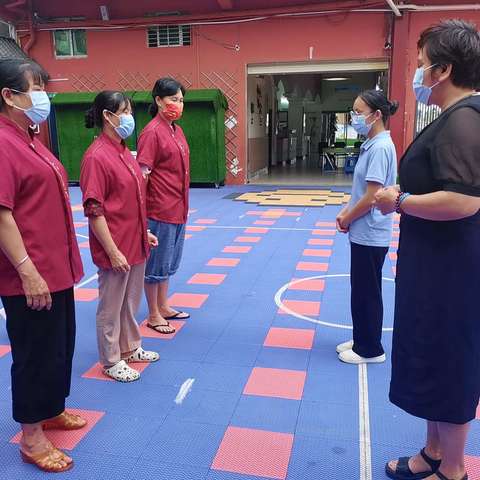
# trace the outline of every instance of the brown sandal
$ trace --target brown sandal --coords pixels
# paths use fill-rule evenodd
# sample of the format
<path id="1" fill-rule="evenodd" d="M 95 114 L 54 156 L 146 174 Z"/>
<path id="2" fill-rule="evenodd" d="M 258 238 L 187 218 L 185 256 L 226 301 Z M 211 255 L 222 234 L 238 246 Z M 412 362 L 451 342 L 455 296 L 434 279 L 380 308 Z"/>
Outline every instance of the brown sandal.
<path id="1" fill-rule="evenodd" d="M 87 421 L 81 417 L 77 415 L 72 414 L 66 411 L 65 411 L 57 417 L 43 422 L 43 429 L 46 430 L 58 429 L 61 430 L 77 430 L 82 428 L 86 426 Z"/>
<path id="2" fill-rule="evenodd" d="M 52 446 L 52 447 L 42 452 L 34 454 L 28 454 L 21 450 L 20 451 L 22 459 L 25 463 L 32 464 L 43 471 L 51 473 L 61 473 L 70 470 L 73 466 L 73 461 L 67 462 L 65 454 L 61 450 L 57 449 Z M 61 462 L 64 462 L 66 465 L 62 467 Z"/>
<path id="3" fill-rule="evenodd" d="M 157 332 L 157 333 L 166 335 L 175 333 L 176 330 L 168 321 L 167 324 L 163 324 L 153 325 L 149 323 L 146 324 L 147 327 Z"/>

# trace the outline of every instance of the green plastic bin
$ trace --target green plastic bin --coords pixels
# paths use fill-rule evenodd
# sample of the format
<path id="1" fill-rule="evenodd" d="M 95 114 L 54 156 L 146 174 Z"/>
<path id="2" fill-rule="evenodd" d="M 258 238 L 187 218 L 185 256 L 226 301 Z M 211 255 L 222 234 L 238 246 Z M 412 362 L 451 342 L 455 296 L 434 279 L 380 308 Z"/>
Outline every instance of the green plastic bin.
<path id="1" fill-rule="evenodd" d="M 184 114 L 178 123 L 184 131 L 190 147 L 190 167 L 191 183 L 210 184 L 218 186 L 224 183 L 226 174 L 225 125 L 225 112 L 228 107 L 227 100 L 221 91 L 217 89 L 188 90 L 184 99 L 185 105 Z M 133 98 L 135 103 L 135 115 L 138 133 L 152 118 L 148 113 L 148 107 L 152 101 L 151 92 L 136 92 Z"/>
<path id="2" fill-rule="evenodd" d="M 94 99 L 98 92 L 83 92 L 79 93 L 65 93 L 53 94 L 51 102 L 53 107 L 54 125 L 55 134 L 51 140 L 60 160 L 67 170 L 70 182 L 78 182 L 80 175 L 80 166 L 83 155 L 94 139 L 100 133 L 98 128 L 90 129 L 86 129 L 84 117 L 86 110 L 90 107 Z M 127 141 L 128 147 L 132 150 L 136 150 L 136 143 L 137 137 L 135 132 Z M 133 98 L 133 92 L 125 92 L 132 98 Z"/>

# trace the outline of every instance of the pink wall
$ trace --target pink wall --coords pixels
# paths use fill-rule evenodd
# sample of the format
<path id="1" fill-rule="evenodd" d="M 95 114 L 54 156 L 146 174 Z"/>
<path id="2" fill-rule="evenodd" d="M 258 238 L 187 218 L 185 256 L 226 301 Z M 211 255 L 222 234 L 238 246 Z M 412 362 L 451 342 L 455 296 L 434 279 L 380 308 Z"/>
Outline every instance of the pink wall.
<path id="1" fill-rule="evenodd" d="M 89 31 L 87 37 L 88 59 L 55 60 L 51 32 L 39 32 L 36 43 L 30 52 L 49 72 L 53 80 L 67 78 L 68 81 L 51 82 L 50 89 L 57 92 L 64 91 L 99 90 L 105 88 L 118 88 L 148 91 L 159 76 L 171 74 L 193 88 L 217 87 L 222 89 L 229 99 L 232 112 L 237 117 L 238 125 L 230 134 L 229 149 L 231 158 L 237 156 L 243 171 L 237 177 L 229 176 L 228 183 L 245 183 L 247 140 L 245 120 L 246 106 L 246 69 L 248 64 L 259 63 L 307 61 L 310 46 L 314 47 L 313 60 L 371 59 L 384 58 L 386 54 L 384 48 L 385 15 L 352 13 L 345 16 L 295 19 L 280 19 L 231 25 L 194 27 L 193 46 L 173 48 L 146 48 L 146 29 L 114 31 Z M 239 52 L 230 47 L 237 44 L 241 47 Z M 360 29 L 362 33 L 362 42 L 358 37 Z"/>

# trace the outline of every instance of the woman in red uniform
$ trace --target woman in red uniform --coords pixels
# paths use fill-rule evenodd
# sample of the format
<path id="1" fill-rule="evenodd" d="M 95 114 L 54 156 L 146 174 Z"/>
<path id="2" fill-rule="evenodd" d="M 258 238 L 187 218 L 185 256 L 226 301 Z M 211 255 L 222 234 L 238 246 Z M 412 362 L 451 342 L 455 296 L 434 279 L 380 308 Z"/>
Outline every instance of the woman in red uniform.
<path id="1" fill-rule="evenodd" d="M 73 467 L 73 460 L 50 443 L 43 433 L 44 428 L 75 429 L 84 427 L 87 421 L 65 411 L 65 398 L 69 395 L 75 338 L 75 318 L 73 286 L 84 275 L 75 235 L 69 199 L 67 175 L 62 165 L 33 134 L 47 118 L 50 111 L 50 101 L 44 89 L 49 76 L 36 64 L 28 60 L 9 59 L 0 61 L 0 228 L 0 293 L 7 318 L 7 330 L 11 346 L 13 362 L 11 371 L 12 381 L 13 418 L 22 425 L 23 434 L 20 449 L 23 460 L 49 472 L 62 472 Z"/>
<path id="2" fill-rule="evenodd" d="M 183 97 L 186 91 L 181 84 L 172 78 L 161 78 L 156 82 L 152 92 L 153 102 L 149 110 L 153 118 L 145 128 L 139 138 L 137 160 L 148 179 L 147 196 L 147 206 L 148 226 L 152 233 L 158 238 L 159 248 L 152 250 L 146 266 L 145 281 L 145 289 L 149 310 L 148 326 L 159 333 L 168 334 L 176 330 L 167 322 L 172 319 L 185 319 L 189 317 L 187 313 L 174 310 L 169 306 L 167 298 L 169 279 L 178 269 L 182 254 L 188 210 L 188 201 L 190 177 L 189 172 L 189 147 L 182 130 L 175 122 L 181 117 L 183 110 Z"/>
<path id="3" fill-rule="evenodd" d="M 82 190 L 85 214 L 89 220 L 89 238 L 92 257 L 99 270 L 99 303 L 97 313 L 97 337 L 100 360 L 105 374 L 118 381 L 129 382 L 139 379 L 140 373 L 127 363 L 158 361 L 159 356 L 156 352 L 146 351 L 141 348 L 141 337 L 135 316 L 141 299 L 146 258 L 149 252 L 149 246 L 155 247 L 157 243 L 155 236 L 147 232 L 145 202 L 145 182 L 138 164 L 125 144 L 124 139 L 131 135 L 135 127 L 130 100 L 122 92 L 104 91 L 97 95 L 92 106 L 86 115 L 86 128 L 100 127 L 102 132 L 85 153 L 81 167 L 80 185 Z"/>

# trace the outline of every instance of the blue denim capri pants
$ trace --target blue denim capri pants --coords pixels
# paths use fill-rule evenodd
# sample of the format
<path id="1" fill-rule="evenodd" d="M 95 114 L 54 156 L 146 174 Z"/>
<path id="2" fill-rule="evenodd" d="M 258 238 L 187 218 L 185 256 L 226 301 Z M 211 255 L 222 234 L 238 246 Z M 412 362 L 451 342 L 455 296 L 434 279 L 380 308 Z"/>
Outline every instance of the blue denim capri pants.
<path id="1" fill-rule="evenodd" d="M 185 224 L 174 224 L 148 219 L 148 229 L 158 238 L 158 246 L 151 249 L 150 255 L 146 263 L 145 282 L 150 283 L 158 283 L 166 281 L 171 276 L 175 274 L 178 269 L 182 255 L 185 236 Z"/>

